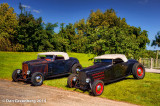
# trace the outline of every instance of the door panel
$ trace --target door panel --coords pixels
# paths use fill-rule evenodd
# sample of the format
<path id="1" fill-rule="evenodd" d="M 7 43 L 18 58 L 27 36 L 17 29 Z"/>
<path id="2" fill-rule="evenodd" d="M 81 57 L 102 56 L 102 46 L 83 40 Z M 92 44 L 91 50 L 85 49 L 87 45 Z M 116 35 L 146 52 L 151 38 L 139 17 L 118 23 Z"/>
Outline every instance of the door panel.
<path id="1" fill-rule="evenodd" d="M 48 64 L 48 74 L 51 75 L 55 75 L 65 73 L 65 60 L 55 60 L 55 61 Z"/>
<path id="2" fill-rule="evenodd" d="M 113 67 L 112 66 L 108 68 L 109 67 L 107 67 L 104 72 L 105 76 L 104 82 L 106 83 L 113 79 L 113 75 L 114 77 L 113 72 Z"/>
<path id="3" fill-rule="evenodd" d="M 56 60 L 54 61 L 55 67 L 53 67 L 53 74 L 55 75 L 56 74 L 60 74 L 65 72 L 65 60 Z"/>
<path id="4" fill-rule="evenodd" d="M 126 75 L 126 65 L 123 63 L 117 63 L 119 64 L 115 64 L 113 67 L 113 74 L 114 72 L 113 76 L 114 74 L 113 78 L 115 79 L 123 77 Z"/>

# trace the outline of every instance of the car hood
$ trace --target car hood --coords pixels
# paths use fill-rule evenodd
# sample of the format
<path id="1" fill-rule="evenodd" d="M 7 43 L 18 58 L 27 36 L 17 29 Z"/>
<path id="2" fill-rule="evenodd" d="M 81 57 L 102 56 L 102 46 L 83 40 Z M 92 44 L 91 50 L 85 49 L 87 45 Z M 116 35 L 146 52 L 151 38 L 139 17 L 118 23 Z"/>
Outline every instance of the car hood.
<path id="1" fill-rule="evenodd" d="M 88 71 L 86 72 L 90 71 L 89 72 L 93 70 L 96 71 L 94 70 L 98 70 L 105 67 L 110 66 L 112 65 L 109 63 L 99 63 L 95 64 L 86 68 L 85 68 L 80 71 L 84 72 Z"/>
<path id="2" fill-rule="evenodd" d="M 23 64 L 35 64 L 44 63 L 48 62 L 44 59 L 35 59 L 37 60 L 32 60 L 23 62 Z"/>

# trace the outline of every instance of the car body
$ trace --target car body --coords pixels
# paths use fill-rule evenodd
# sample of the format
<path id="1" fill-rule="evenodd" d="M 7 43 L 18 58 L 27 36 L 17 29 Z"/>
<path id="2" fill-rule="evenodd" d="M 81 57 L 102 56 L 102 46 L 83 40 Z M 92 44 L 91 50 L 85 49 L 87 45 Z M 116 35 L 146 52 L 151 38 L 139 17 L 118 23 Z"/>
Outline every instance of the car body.
<path id="1" fill-rule="evenodd" d="M 13 81 L 17 81 L 21 80 L 26 81 L 31 80 L 32 84 L 35 85 L 41 85 L 43 82 L 43 80 L 52 77 L 59 76 L 70 73 L 76 73 L 77 68 L 78 69 L 81 69 L 82 67 L 79 62 L 78 59 L 71 57 L 69 57 L 67 53 L 63 52 L 46 52 L 42 53 L 39 53 L 36 60 L 26 61 L 22 63 L 22 70 L 20 69 L 16 69 L 13 73 L 12 75 Z"/>
<path id="2" fill-rule="evenodd" d="M 105 82 L 106 83 L 108 83 L 122 79 L 128 76 L 129 75 L 133 74 L 134 78 L 138 79 L 142 79 L 144 77 L 145 73 L 145 69 L 142 64 L 141 64 L 137 61 L 133 59 L 128 60 L 125 55 L 121 54 L 106 54 L 94 58 L 94 65 L 91 66 L 83 69 L 79 71 L 78 75 L 74 74 L 70 75 L 67 82 L 69 87 L 74 87 L 79 88 L 83 90 L 91 90 L 94 95 L 97 96 L 102 94 L 103 92 Z"/>

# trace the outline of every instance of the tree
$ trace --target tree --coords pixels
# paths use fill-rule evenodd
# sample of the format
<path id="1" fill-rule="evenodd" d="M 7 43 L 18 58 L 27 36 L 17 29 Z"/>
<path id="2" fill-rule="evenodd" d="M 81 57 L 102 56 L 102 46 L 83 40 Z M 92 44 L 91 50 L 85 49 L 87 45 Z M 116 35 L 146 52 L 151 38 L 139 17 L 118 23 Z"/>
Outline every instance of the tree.
<path id="1" fill-rule="evenodd" d="M 83 19 L 78 22 L 75 23 L 76 31 L 78 35 L 78 36 L 82 36 L 79 38 L 86 38 L 85 42 L 82 43 L 86 45 L 81 45 L 81 48 L 86 47 L 84 51 L 89 53 L 93 53 L 97 55 L 112 53 L 120 53 L 125 54 L 130 58 L 139 58 L 140 51 L 141 53 L 145 50 L 146 46 L 146 43 L 150 43 L 149 42 L 147 31 L 143 30 L 142 32 L 141 29 L 142 28 L 137 28 L 133 26 L 128 25 L 126 22 L 125 18 L 122 18 L 122 19 L 116 15 L 116 12 L 112 9 L 108 9 L 103 13 L 102 11 L 98 10 L 95 12 L 92 11 L 90 15 L 86 21 Z"/>
<path id="2" fill-rule="evenodd" d="M 55 31 L 54 33 L 54 28 L 58 26 L 57 24 L 59 23 L 51 24 L 53 23 L 48 23 L 43 25 L 45 26 L 45 27 L 43 31 L 43 34 L 40 35 L 40 39 L 42 39 L 38 42 L 41 42 L 39 45 L 38 51 L 53 51 L 53 49 L 55 49 L 54 41 L 54 37 Z"/>
<path id="3" fill-rule="evenodd" d="M 43 22 L 41 17 L 36 18 L 29 12 L 24 10 L 26 9 L 20 3 L 19 7 L 21 11 L 17 18 L 16 15 L 13 11 L 13 8 L 9 8 L 8 4 L 1 4 L 0 11 L 0 40 L 1 42 L 0 49 L 10 51 L 22 50 L 23 45 L 24 47 L 24 51 L 51 51 L 55 50 L 57 51 L 89 53 L 92 53 L 96 55 L 117 53 L 124 54 L 129 58 L 133 58 L 137 59 L 141 56 L 148 56 L 146 49 L 146 44 L 150 42 L 148 38 L 147 30 L 141 30 L 141 28 L 128 25 L 125 18 L 121 18 L 116 15 L 115 9 L 108 9 L 104 12 L 98 9 L 96 12 L 92 11 L 87 20 L 82 19 L 77 22 L 73 24 L 70 23 L 66 25 L 63 23 L 60 24 L 60 31 L 57 33 L 54 32 L 55 27 L 57 27 L 58 23 L 53 24 L 49 23 L 46 24 Z M 158 33 L 155 40 L 153 41 L 153 45 L 159 45 L 160 34 Z"/>
<path id="4" fill-rule="evenodd" d="M 15 37 L 15 36 L 17 33 L 16 29 L 18 24 L 16 13 L 14 13 L 14 9 L 12 7 L 8 7 L 10 6 L 6 3 L 4 3 L 0 5 L 0 50 L 5 51 L 15 51 L 22 50 L 23 48 L 23 46 L 14 41 Z"/>
<path id="5" fill-rule="evenodd" d="M 155 41 L 154 39 L 151 45 L 152 46 L 156 46 L 160 47 L 160 31 L 156 33 L 158 34 L 156 35 L 155 36 Z M 158 58 L 159 54 L 159 51 L 157 49 L 156 58 L 156 65 L 157 67 L 158 60 L 159 56 Z"/>
<path id="6" fill-rule="evenodd" d="M 156 35 L 155 36 L 155 41 L 154 39 L 151 45 L 152 46 L 156 46 L 160 47 L 160 31 L 156 33 L 158 34 Z"/>
<path id="7" fill-rule="evenodd" d="M 41 17 L 40 17 L 36 19 L 34 17 L 30 12 L 24 10 L 20 3 L 21 14 L 18 15 L 18 31 L 17 40 L 20 44 L 24 45 L 24 51 L 52 51 L 54 48 L 53 44 L 52 46 L 53 40 L 54 28 L 57 27 L 57 23 L 54 24 L 50 23 L 44 24 Z"/>

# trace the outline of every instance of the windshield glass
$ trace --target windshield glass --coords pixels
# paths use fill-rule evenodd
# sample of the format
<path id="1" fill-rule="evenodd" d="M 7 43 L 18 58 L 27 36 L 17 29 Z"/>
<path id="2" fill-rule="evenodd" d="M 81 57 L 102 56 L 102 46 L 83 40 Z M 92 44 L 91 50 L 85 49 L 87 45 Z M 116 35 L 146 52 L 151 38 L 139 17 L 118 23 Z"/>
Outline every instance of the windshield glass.
<path id="1" fill-rule="evenodd" d="M 112 59 L 95 59 L 94 62 L 101 62 L 112 63 Z"/>
<path id="2" fill-rule="evenodd" d="M 56 56 L 50 55 L 39 55 L 38 58 L 43 59 L 52 59 Z"/>
<path id="3" fill-rule="evenodd" d="M 48 59 L 52 59 L 53 57 L 53 55 L 46 55 L 46 57 L 44 58 Z"/>

